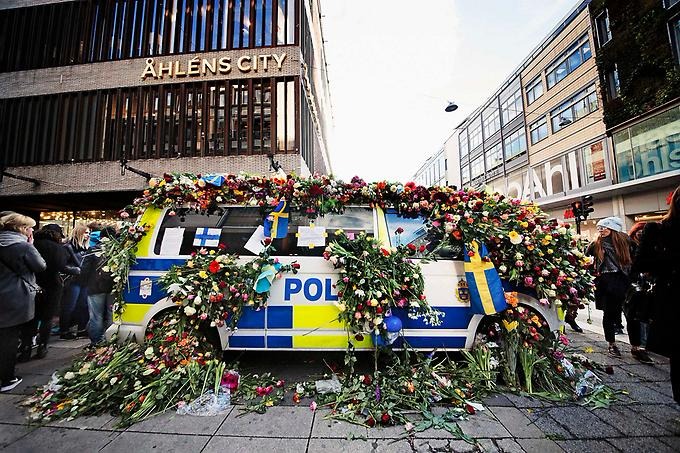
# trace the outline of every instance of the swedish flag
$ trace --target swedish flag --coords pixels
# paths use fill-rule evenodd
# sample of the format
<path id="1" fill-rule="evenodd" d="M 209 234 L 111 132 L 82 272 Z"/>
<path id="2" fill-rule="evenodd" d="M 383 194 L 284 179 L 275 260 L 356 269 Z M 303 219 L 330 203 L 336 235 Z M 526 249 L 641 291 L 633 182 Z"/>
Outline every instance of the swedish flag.
<path id="1" fill-rule="evenodd" d="M 488 257 L 488 252 L 483 243 L 480 248 L 476 241 L 472 241 L 469 251 L 466 246 L 464 268 L 469 289 L 471 308 L 471 312 L 488 315 L 500 312 L 507 308 L 507 304 L 499 275 L 492 262 L 482 259 Z"/>
<path id="2" fill-rule="evenodd" d="M 273 239 L 285 238 L 288 233 L 288 223 L 289 219 L 288 206 L 286 200 L 281 200 L 276 207 L 264 220 L 264 235 Z"/>

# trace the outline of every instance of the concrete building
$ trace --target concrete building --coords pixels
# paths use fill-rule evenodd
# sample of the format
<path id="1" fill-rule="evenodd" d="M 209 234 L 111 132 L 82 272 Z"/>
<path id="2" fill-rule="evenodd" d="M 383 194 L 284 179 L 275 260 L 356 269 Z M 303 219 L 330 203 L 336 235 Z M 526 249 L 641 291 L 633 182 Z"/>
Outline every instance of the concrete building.
<path id="1" fill-rule="evenodd" d="M 123 208 L 146 184 L 139 172 L 159 176 L 165 172 L 240 173 L 268 174 L 277 162 L 285 171 L 305 175 L 313 172 L 330 173 L 332 169 L 326 139 L 330 125 L 331 107 L 318 0 L 6 0 L 0 3 L 0 132 L 0 206 L 68 224 L 77 218 L 108 217 L 108 211 Z"/>
<path id="2" fill-rule="evenodd" d="M 599 4 L 587 0 L 579 2 L 537 47 L 531 52 L 486 101 L 456 127 L 453 134 L 445 143 L 458 142 L 458 155 L 448 154 L 449 162 L 460 162 L 460 179 L 453 178 L 450 183 L 461 186 L 486 187 L 513 197 L 532 199 L 554 218 L 570 221 L 570 203 L 586 195 L 593 195 L 595 211 L 583 226 L 584 235 L 593 236 L 597 219 L 612 215 L 622 216 L 630 227 L 634 221 L 653 218 L 665 210 L 665 197 L 680 181 L 680 151 L 674 151 L 680 129 L 676 113 L 680 102 L 672 101 L 662 107 L 649 108 L 645 116 L 614 125 L 607 112 L 617 106 L 608 102 L 607 88 L 615 84 L 608 81 L 599 53 L 607 51 L 607 41 L 602 42 L 600 36 L 608 30 L 604 27 Z M 625 162 L 637 161 L 635 177 L 628 170 L 634 164 L 624 163 L 624 155 L 633 145 L 632 124 L 640 124 L 651 115 L 654 119 L 658 133 L 645 139 L 658 155 L 639 154 Z M 662 21 L 665 34 L 668 53 L 680 34 L 672 35 L 677 28 L 677 14 L 673 16 L 674 5 Z M 631 86 L 649 83 L 632 75 L 624 82 Z M 624 47 L 631 35 L 621 30 L 619 40 Z M 639 5 L 640 14 L 645 14 L 645 5 Z M 623 86 L 623 80 L 616 79 L 616 86 Z M 665 9 L 660 1 L 655 9 Z"/>

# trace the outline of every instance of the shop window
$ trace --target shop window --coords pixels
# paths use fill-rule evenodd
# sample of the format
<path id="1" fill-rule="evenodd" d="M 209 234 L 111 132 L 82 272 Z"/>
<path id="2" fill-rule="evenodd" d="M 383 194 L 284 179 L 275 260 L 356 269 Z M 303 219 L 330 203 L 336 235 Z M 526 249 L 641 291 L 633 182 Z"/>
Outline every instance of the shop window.
<path id="1" fill-rule="evenodd" d="M 582 149 L 583 160 L 585 171 L 586 185 L 607 179 L 607 169 L 605 152 L 604 147 L 604 141 L 600 141 Z"/>

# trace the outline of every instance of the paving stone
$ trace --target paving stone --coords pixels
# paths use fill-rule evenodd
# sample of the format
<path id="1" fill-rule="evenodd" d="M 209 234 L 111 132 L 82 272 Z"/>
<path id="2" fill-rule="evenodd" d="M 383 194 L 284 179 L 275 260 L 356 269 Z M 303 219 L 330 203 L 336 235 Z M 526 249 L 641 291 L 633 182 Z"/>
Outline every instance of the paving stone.
<path id="1" fill-rule="evenodd" d="M 643 404 L 675 404 L 673 398 L 657 391 L 645 384 L 639 382 L 639 380 L 633 385 L 616 383 L 609 386 L 614 389 L 624 390 L 628 392 L 628 396 L 634 401 Z"/>
<path id="2" fill-rule="evenodd" d="M 36 429 L 36 427 L 31 427 L 20 425 L 14 425 L 0 424 L 0 449 L 9 445 L 24 436 Z"/>
<path id="3" fill-rule="evenodd" d="M 86 431 L 74 429 L 70 429 L 43 427 L 35 430 L 28 435 L 23 437 L 9 445 L 4 451 L 9 452 L 23 453 L 32 452 L 45 452 L 50 451 L 57 452 L 77 450 L 83 452 L 93 452 L 98 451 L 117 437 L 121 433 L 116 433 L 101 431 Z M 135 449 L 128 449 L 124 451 L 141 451 L 140 445 L 135 445 Z"/>
<path id="4" fill-rule="evenodd" d="M 672 434 L 677 436 L 680 435 L 680 425 L 673 420 L 680 417 L 680 411 L 673 405 L 668 405 L 658 404 L 654 405 L 648 404 L 640 404 L 635 406 L 631 409 L 637 413 L 657 424 Z"/>
<path id="5" fill-rule="evenodd" d="M 451 439 L 415 439 L 413 445 L 416 452 L 430 453 L 439 452 L 475 453 L 483 451 L 478 444 L 471 444 L 463 440 Z M 399 445 L 399 452 L 403 451 L 410 453 L 414 451 L 406 441 L 401 441 L 400 443 L 391 445 Z M 383 450 L 379 448 L 378 451 L 382 451 L 391 453 L 394 450 L 388 449 Z M 401 450 L 402 446 L 410 448 L 407 450 Z"/>
<path id="6" fill-rule="evenodd" d="M 235 409 L 232 407 L 227 414 L 212 416 L 200 416 L 178 415 L 175 410 L 170 410 L 133 425 L 125 431 L 132 432 L 166 433 L 175 434 L 196 434 L 211 435 L 215 434 L 227 417 L 230 412 Z"/>
<path id="7" fill-rule="evenodd" d="M 462 429 L 463 433 L 474 438 L 503 438 L 512 437 L 506 428 L 488 411 L 478 412 L 467 420 L 459 421 L 457 425 Z"/>
<path id="8" fill-rule="evenodd" d="M 17 405 L 26 397 L 22 395 L 16 395 L 5 393 L 0 395 L 0 423 L 6 423 L 23 424 L 27 423 L 27 408 Z"/>
<path id="9" fill-rule="evenodd" d="M 339 438 L 343 439 L 352 438 L 368 438 L 369 436 L 367 427 L 336 420 L 323 418 L 330 412 L 326 410 L 317 410 L 314 415 L 314 419 L 311 436 L 313 438 L 319 437 L 324 438 Z M 377 438 L 382 438 L 382 436 L 376 432 L 370 437 Z M 380 430 L 371 428 L 371 432 Z"/>
<path id="10" fill-rule="evenodd" d="M 490 439 L 484 439 L 482 440 L 487 441 L 491 444 L 487 447 L 487 443 L 480 443 L 483 448 L 491 448 L 489 447 L 494 444 L 495 450 L 487 450 L 499 453 L 525 453 L 525 450 L 518 444 L 516 440 L 510 439 L 496 439 L 495 441 Z"/>
<path id="11" fill-rule="evenodd" d="M 673 453 L 676 451 L 666 444 L 654 437 L 638 437 L 634 438 L 617 438 L 609 439 L 610 443 L 623 452 L 628 453 Z"/>
<path id="12" fill-rule="evenodd" d="M 517 441 L 524 450 L 529 453 L 537 452 L 546 453 L 561 453 L 565 451 L 556 443 L 552 440 L 548 439 L 518 439 Z"/>
<path id="13" fill-rule="evenodd" d="M 510 433 L 513 438 L 541 438 L 545 437 L 542 431 L 534 425 L 531 421 L 525 414 L 526 412 L 514 407 L 494 407 L 489 409 Z"/>
<path id="14" fill-rule="evenodd" d="M 669 446 L 674 450 L 672 451 L 680 451 L 680 436 L 676 436 L 672 437 L 659 437 L 658 440 Z"/>
<path id="15" fill-rule="evenodd" d="M 22 376 L 23 380 L 16 388 L 12 390 L 10 394 L 33 395 L 38 387 L 40 387 L 48 383 L 50 378 L 46 375 L 30 374 L 25 374 L 23 375 L 19 372 L 16 373 Z"/>
<path id="16" fill-rule="evenodd" d="M 627 437 L 663 436 L 672 434 L 659 425 L 639 416 L 635 409 L 635 406 L 630 407 L 622 406 L 613 406 L 609 409 L 598 409 L 591 412 L 610 425 L 614 426 Z"/>
<path id="17" fill-rule="evenodd" d="M 633 365 L 623 365 L 621 368 L 638 376 L 644 381 L 661 382 L 668 382 L 670 379 L 670 371 L 653 365 L 637 364 Z"/>
<path id="18" fill-rule="evenodd" d="M 574 436 L 559 423 L 548 414 L 547 409 L 543 409 L 530 412 L 527 413 L 527 416 L 535 426 L 543 432 L 546 437 L 556 440 L 561 440 L 574 438 Z M 532 409 L 528 409 L 529 412 Z"/>
<path id="19" fill-rule="evenodd" d="M 163 434 L 124 432 L 122 433 L 116 433 L 116 437 L 101 451 L 101 453 L 150 451 L 155 450 L 160 452 L 164 451 L 195 452 L 201 451 L 206 445 L 211 438 L 208 436 Z M 79 444 L 73 444 L 74 447 Z"/>
<path id="20" fill-rule="evenodd" d="M 671 398 L 673 397 L 672 387 L 669 380 L 661 382 L 649 382 L 644 385 L 658 392 Z"/>
<path id="21" fill-rule="evenodd" d="M 619 451 L 607 442 L 603 440 L 596 440 L 592 439 L 590 440 L 573 440 L 557 441 L 558 445 L 565 451 L 568 453 L 614 453 Z"/>
<path id="22" fill-rule="evenodd" d="M 266 414 L 246 413 L 241 412 L 235 406 L 215 435 L 232 436 L 273 437 L 290 438 L 288 437 L 306 438 L 310 435 L 314 413 L 306 407 L 294 407 L 275 406 L 268 408 Z"/>
<path id="23" fill-rule="evenodd" d="M 72 420 L 57 420 L 46 423 L 45 426 L 48 426 L 58 428 L 87 429 L 102 429 L 110 423 L 115 418 L 110 415 L 101 415 L 99 416 L 91 416 L 79 417 Z"/>
<path id="24" fill-rule="evenodd" d="M 545 406 L 542 401 L 538 399 L 527 396 L 507 393 L 503 395 L 505 395 L 511 402 L 515 407 L 522 408 L 540 408 Z"/>
<path id="25" fill-rule="evenodd" d="M 370 440 L 353 440 L 339 439 L 317 438 L 313 438 L 309 440 L 307 451 L 311 453 L 322 452 L 347 453 L 366 453 L 383 452 L 410 453 L 413 451 L 407 441 L 402 441 L 394 443 L 374 439 Z M 279 452 L 290 452 L 295 450 L 284 449 Z M 245 449 L 243 453 L 249 453 Z M 300 452 L 305 450 L 296 450 Z"/>
<path id="26" fill-rule="evenodd" d="M 514 404 L 508 399 L 507 395 L 501 394 L 493 394 L 482 399 L 482 403 L 486 406 L 501 407 L 510 407 Z"/>
<path id="27" fill-rule="evenodd" d="M 617 437 L 622 435 L 620 431 L 603 421 L 586 408 L 582 407 L 558 407 L 549 409 L 548 412 L 553 419 L 557 421 L 578 439 L 593 439 L 600 438 Z"/>
<path id="28" fill-rule="evenodd" d="M 19 375 L 24 377 L 28 375 L 38 375 L 42 376 L 46 383 L 54 372 L 68 363 L 68 364 L 72 363 L 72 358 L 53 358 L 48 355 L 47 358 L 39 360 L 33 359 L 28 362 L 22 363 L 18 363 L 16 367 L 16 373 Z"/>
<path id="29" fill-rule="evenodd" d="M 211 439 L 201 453 L 221 453 L 225 452 L 234 453 L 251 453 L 257 451 L 261 451 L 270 453 L 305 452 L 308 441 L 306 438 L 302 439 L 295 439 L 293 438 L 283 439 L 252 437 L 220 437 L 216 436 Z"/>

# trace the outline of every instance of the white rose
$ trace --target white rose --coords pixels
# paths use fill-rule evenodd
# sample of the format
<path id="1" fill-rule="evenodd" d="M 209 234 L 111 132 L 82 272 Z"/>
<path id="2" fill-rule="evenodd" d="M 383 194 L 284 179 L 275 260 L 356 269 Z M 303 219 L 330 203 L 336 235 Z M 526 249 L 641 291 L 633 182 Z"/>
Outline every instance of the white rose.
<path id="1" fill-rule="evenodd" d="M 190 306 L 186 306 L 184 309 L 184 311 L 185 315 L 189 316 L 193 316 L 196 312 L 196 309 Z"/>
<path id="2" fill-rule="evenodd" d="M 75 373 L 68 371 L 70 372 L 65 373 L 64 378 L 64 379 L 68 380 L 71 380 L 75 378 Z"/>
<path id="3" fill-rule="evenodd" d="M 110 381 L 110 385 L 114 385 L 118 380 L 118 378 L 116 377 L 112 377 Z"/>

